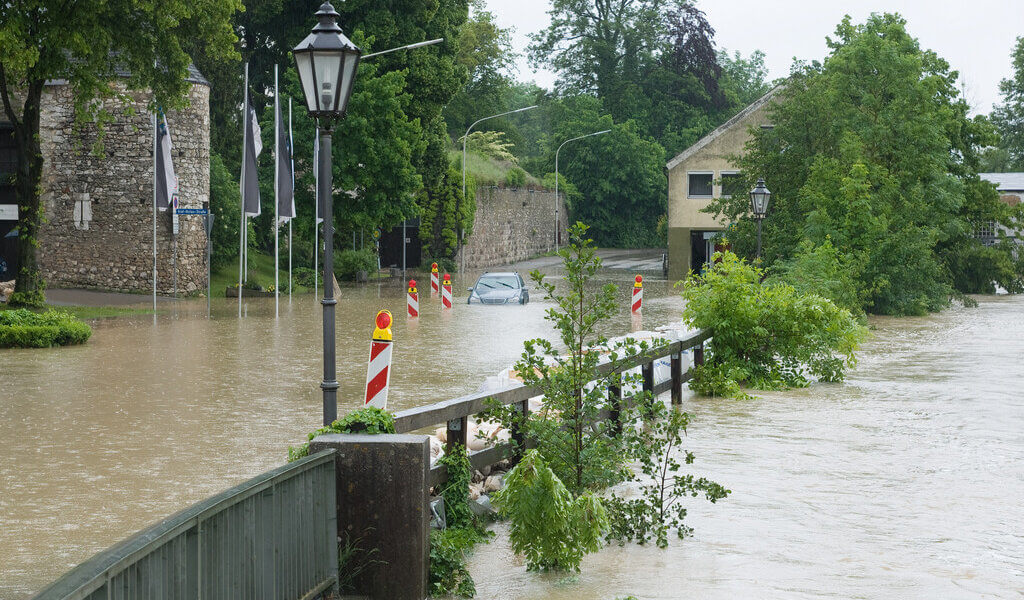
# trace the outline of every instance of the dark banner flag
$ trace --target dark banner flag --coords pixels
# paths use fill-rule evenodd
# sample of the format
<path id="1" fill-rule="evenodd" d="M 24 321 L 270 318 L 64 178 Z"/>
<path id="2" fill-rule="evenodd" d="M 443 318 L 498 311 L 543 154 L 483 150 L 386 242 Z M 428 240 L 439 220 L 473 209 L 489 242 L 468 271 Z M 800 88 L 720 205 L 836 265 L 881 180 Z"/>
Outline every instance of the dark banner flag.
<path id="1" fill-rule="evenodd" d="M 248 216 L 260 216 L 260 197 L 257 166 L 257 159 L 262 150 L 261 131 L 254 111 L 249 103 L 248 90 L 246 90 L 245 99 L 246 112 L 248 116 L 245 126 L 245 138 L 244 142 L 245 154 L 243 161 L 241 180 L 240 184 L 244 207 L 244 213 Z"/>
<path id="2" fill-rule="evenodd" d="M 277 184 L 278 220 L 280 224 L 295 217 L 294 203 L 292 163 L 292 147 L 290 135 L 290 130 L 286 130 L 280 102 L 276 103 L 276 115 L 277 123 L 276 130 L 278 135 L 277 146 L 278 150 L 276 160 L 277 175 L 276 179 Z"/>
<path id="3" fill-rule="evenodd" d="M 174 170 L 171 152 L 172 148 L 171 139 L 165 115 L 160 110 L 157 122 L 156 165 L 155 179 L 157 208 L 162 211 L 166 210 L 172 205 L 174 196 L 178 194 L 178 182 Z"/>

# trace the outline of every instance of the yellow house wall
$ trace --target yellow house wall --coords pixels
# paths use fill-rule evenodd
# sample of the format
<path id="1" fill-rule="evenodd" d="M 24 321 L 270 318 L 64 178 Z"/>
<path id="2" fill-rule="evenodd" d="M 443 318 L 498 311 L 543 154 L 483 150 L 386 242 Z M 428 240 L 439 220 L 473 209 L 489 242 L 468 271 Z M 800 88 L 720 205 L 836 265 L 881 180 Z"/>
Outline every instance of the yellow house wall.
<path id="1" fill-rule="evenodd" d="M 714 215 L 702 212 L 713 200 L 721 196 L 720 180 L 723 173 L 739 172 L 736 166 L 729 157 L 741 154 L 750 137 L 750 127 L 759 127 L 768 122 L 767 110 L 770 103 L 767 102 L 739 120 L 703 147 L 669 170 L 668 179 L 668 210 L 669 278 L 678 279 L 685 277 L 691 266 L 690 233 L 695 230 L 724 230 L 727 224 Z M 713 194 L 711 198 L 689 198 L 688 173 L 713 173 Z"/>

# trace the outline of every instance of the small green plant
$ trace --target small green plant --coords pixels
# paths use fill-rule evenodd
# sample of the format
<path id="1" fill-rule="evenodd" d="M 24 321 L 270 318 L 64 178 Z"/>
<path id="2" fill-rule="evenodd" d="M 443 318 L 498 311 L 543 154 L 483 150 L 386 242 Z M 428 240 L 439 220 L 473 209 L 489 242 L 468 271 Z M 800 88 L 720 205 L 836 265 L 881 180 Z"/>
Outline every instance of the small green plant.
<path id="1" fill-rule="evenodd" d="M 690 420 L 689 414 L 673 410 L 668 412 L 667 417 L 653 420 L 649 423 L 647 433 L 638 439 L 645 449 L 638 454 L 644 479 L 640 487 L 640 497 L 626 500 L 614 495 L 606 501 L 610 518 L 610 529 L 606 539 L 610 541 L 617 540 L 621 544 L 631 540 L 642 544 L 653 538 L 660 548 L 667 548 L 669 531 L 675 529 L 680 540 L 693 531 L 683 523 L 687 512 L 681 500 L 703 494 L 705 499 L 713 503 L 726 497 L 731 491 L 705 478 L 697 478 L 689 474 L 678 474 L 682 465 L 677 457 Z M 693 463 L 695 456 L 687 451 L 682 451 L 683 460 L 687 466 Z M 664 405 L 658 404 L 660 412 L 665 412 Z"/>
<path id="2" fill-rule="evenodd" d="M 433 530 L 430 535 L 430 548 L 429 587 L 431 596 L 450 595 L 465 598 L 471 598 L 476 594 L 475 584 L 466 566 L 465 555 L 481 538 L 480 533 L 471 528 L 450 528 L 443 530 Z"/>
<path id="3" fill-rule="evenodd" d="M 600 549 L 602 536 L 609 526 L 607 516 L 600 499 L 588 493 L 575 497 L 547 465 L 536 450 L 529 450 L 505 478 L 505 486 L 493 496 L 501 514 L 510 519 L 510 539 L 513 550 L 526 558 L 528 570 L 545 570 L 579 571 L 583 556 Z"/>
<path id="4" fill-rule="evenodd" d="M 309 441 L 320 435 L 336 433 L 355 433 L 372 434 L 395 433 L 394 421 L 391 413 L 375 407 L 368 407 L 348 413 L 340 419 L 336 420 L 328 427 L 322 427 L 308 434 L 308 441 L 298 448 L 288 447 L 288 462 L 292 462 L 309 455 Z"/>
<path id="5" fill-rule="evenodd" d="M 506 185 L 510 187 L 517 188 L 522 186 L 526 183 L 527 177 L 526 171 L 519 167 L 514 167 L 506 173 L 505 180 Z"/>
<path id="6" fill-rule="evenodd" d="M 751 399 L 749 395 L 743 392 L 738 382 L 746 380 L 748 377 L 742 369 L 726 363 L 715 363 L 710 361 L 704 364 L 693 366 L 692 377 L 688 383 L 691 390 L 700 395 L 710 397 L 723 397 L 741 399 Z"/>
<path id="7" fill-rule="evenodd" d="M 315 279 L 315 274 L 313 269 L 306 267 L 294 267 L 292 273 L 293 281 L 294 285 L 310 288 L 314 287 Z"/>
<path id="8" fill-rule="evenodd" d="M 40 289 L 38 290 L 20 291 L 16 291 L 8 298 L 8 306 L 13 307 L 40 308 L 45 307 L 45 293 Z"/>
<path id="9" fill-rule="evenodd" d="M 366 249 L 362 250 L 346 250 L 342 251 L 336 255 L 334 271 L 337 277 L 342 280 L 355 280 L 358 273 L 363 272 L 371 273 L 377 271 L 377 255 L 371 250 Z"/>
<path id="10" fill-rule="evenodd" d="M 446 527 L 451 528 L 471 527 L 475 525 L 473 515 L 468 504 L 469 488 L 472 478 L 472 469 L 465 446 L 456 445 L 452 450 L 439 458 L 437 464 L 446 466 L 448 479 L 440 495 L 444 498 L 445 516 Z"/>
<path id="11" fill-rule="evenodd" d="M 53 346 L 83 344 L 91 337 L 92 331 L 91 327 L 74 316 L 63 311 L 49 310 L 40 313 L 23 308 L 9 310 L 0 310 L 0 348 L 45 348 Z"/>
<path id="12" fill-rule="evenodd" d="M 377 548 L 367 550 L 361 547 L 362 537 L 353 539 L 345 532 L 344 539 L 338 544 L 338 582 L 337 589 L 342 594 L 356 591 L 355 582 L 360 575 L 372 566 L 384 563 L 374 557 L 380 552 Z"/>

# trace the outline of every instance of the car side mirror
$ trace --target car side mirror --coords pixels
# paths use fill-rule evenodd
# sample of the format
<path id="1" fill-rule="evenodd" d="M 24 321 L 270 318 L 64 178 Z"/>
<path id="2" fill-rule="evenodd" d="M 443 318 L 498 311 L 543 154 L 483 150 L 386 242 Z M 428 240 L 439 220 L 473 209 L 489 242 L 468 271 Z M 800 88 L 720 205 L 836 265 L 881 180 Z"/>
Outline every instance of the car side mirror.
<path id="1" fill-rule="evenodd" d="M 467 291 L 472 292 L 473 290 L 473 288 L 468 286 Z"/>

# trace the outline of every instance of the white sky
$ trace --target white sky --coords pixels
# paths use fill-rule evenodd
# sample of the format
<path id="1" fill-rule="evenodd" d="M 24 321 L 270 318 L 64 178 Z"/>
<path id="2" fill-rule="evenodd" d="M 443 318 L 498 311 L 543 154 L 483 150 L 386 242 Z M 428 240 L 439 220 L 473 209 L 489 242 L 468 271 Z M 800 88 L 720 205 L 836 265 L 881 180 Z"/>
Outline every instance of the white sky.
<path id="1" fill-rule="evenodd" d="M 1024 35 L 1024 0 L 817 0 L 698 0 L 698 6 L 705 11 L 715 31 L 717 47 L 748 54 L 756 49 L 764 50 L 770 78 L 786 76 L 794 57 L 804 60 L 822 59 L 826 52 L 825 35 L 831 35 L 844 14 L 850 14 L 856 22 L 862 22 L 871 12 L 898 12 L 907 20 L 910 33 L 919 39 L 923 47 L 935 51 L 960 72 L 967 98 L 975 112 L 986 113 L 999 101 L 998 82 L 1011 75 L 1010 53 L 1018 35 Z M 543 29 L 548 23 L 549 0 L 486 0 L 501 27 L 515 27 L 513 37 L 515 49 L 524 54 L 529 34 Z M 551 71 L 532 72 L 525 57 L 520 56 L 518 79 L 534 81 L 549 89 L 556 77 Z"/>

